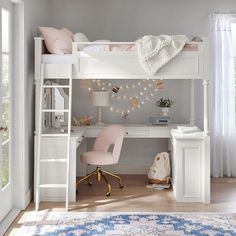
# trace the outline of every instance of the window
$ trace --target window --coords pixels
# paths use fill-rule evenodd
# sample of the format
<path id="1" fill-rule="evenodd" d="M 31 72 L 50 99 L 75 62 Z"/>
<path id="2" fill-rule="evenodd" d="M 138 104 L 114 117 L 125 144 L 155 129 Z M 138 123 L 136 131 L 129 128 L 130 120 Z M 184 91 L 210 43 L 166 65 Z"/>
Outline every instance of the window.
<path id="1" fill-rule="evenodd" d="M 2 189 L 9 183 L 10 179 L 10 165 L 9 150 L 10 140 L 9 131 L 10 127 L 9 126 L 10 122 L 9 118 L 10 110 L 10 87 L 11 67 L 10 69 L 11 62 L 11 58 L 10 29 L 10 12 L 8 9 L 2 8 L 1 12 L 2 18 L 2 46 L 1 44 L 2 51 L 1 55 L 2 59 L 2 75 L 1 88 L 2 104 L 1 108 L 2 114 L 2 124 L 1 126 L 5 128 L 5 130 L 2 135 L 2 149 L 1 147 L 2 155 Z"/>

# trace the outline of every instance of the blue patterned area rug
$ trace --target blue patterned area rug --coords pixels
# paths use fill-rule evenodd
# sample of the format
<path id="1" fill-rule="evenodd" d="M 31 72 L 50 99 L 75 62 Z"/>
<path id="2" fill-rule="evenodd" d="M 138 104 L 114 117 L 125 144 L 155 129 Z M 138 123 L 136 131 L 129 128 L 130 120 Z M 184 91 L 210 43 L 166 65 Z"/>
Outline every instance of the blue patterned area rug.
<path id="1" fill-rule="evenodd" d="M 21 228 L 18 235 L 23 236 L 39 235 L 52 236 L 56 235 L 61 236 L 78 236 L 107 236 L 159 236 L 157 235 L 165 236 L 189 235 L 214 236 L 227 236 L 236 235 L 236 214 L 224 214 L 202 213 L 131 213 L 86 213 L 74 212 L 70 213 L 44 212 L 32 212 Z"/>

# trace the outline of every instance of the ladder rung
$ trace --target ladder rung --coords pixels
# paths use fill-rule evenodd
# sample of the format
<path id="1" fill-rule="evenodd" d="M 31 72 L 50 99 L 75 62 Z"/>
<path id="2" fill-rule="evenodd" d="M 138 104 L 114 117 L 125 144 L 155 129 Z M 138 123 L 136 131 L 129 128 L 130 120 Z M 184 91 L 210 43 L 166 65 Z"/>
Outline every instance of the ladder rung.
<path id="1" fill-rule="evenodd" d="M 65 159 L 42 159 L 39 161 L 45 163 L 49 162 L 53 163 L 56 162 L 54 163 L 60 162 L 58 163 L 62 162 L 60 163 L 65 163 L 69 160 Z"/>
<path id="2" fill-rule="evenodd" d="M 43 88 L 70 88 L 70 86 L 68 85 L 44 85 Z"/>
<path id="3" fill-rule="evenodd" d="M 68 137 L 68 134 L 64 134 L 59 133 L 55 134 L 41 134 L 42 137 Z"/>
<path id="4" fill-rule="evenodd" d="M 38 186 L 40 187 L 38 188 L 66 188 L 66 184 L 42 184 Z"/>
<path id="5" fill-rule="evenodd" d="M 59 110 L 55 109 L 42 109 L 42 112 L 69 112 L 69 110 L 67 109 L 63 109 Z"/>

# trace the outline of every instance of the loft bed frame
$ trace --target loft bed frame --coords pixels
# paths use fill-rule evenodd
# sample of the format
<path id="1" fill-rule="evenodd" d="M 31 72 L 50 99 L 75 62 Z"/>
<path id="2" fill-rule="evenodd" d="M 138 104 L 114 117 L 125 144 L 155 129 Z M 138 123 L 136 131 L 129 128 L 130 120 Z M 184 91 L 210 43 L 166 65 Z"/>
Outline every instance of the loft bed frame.
<path id="1" fill-rule="evenodd" d="M 35 73 L 36 95 L 36 120 L 35 126 L 36 128 L 35 139 L 37 155 L 35 155 L 36 171 L 35 181 L 36 191 L 36 211 L 40 203 L 38 195 L 39 195 L 40 163 L 40 138 L 42 134 L 39 128 L 39 105 L 40 91 L 42 84 L 42 78 L 47 79 L 64 79 L 69 77 L 73 79 L 141 79 L 149 78 L 150 79 L 184 79 L 191 80 L 190 87 L 191 94 L 190 111 L 190 124 L 194 126 L 195 122 L 194 80 L 202 80 L 203 88 L 203 120 L 204 128 L 200 135 L 204 142 L 199 141 L 194 134 L 192 138 L 186 134 L 184 140 L 180 142 L 171 138 L 173 156 L 178 159 L 178 164 L 174 164 L 174 169 L 177 169 L 178 176 L 173 178 L 179 181 L 174 181 L 173 186 L 176 198 L 176 200 L 178 195 L 179 201 L 192 200 L 191 196 L 185 196 L 184 187 L 185 183 L 179 182 L 184 171 L 179 162 L 185 158 L 185 149 L 188 157 L 191 157 L 188 163 L 194 168 L 195 159 L 198 159 L 198 166 L 202 172 L 198 174 L 199 179 L 197 180 L 201 195 L 192 201 L 210 202 L 210 192 L 209 153 L 210 141 L 208 123 L 208 87 L 209 83 L 208 46 L 208 40 L 204 38 L 203 42 L 188 42 L 188 46 L 192 49 L 183 51 L 160 70 L 155 75 L 151 76 L 147 75 L 142 68 L 137 55 L 136 51 L 114 51 L 88 52 L 79 50 L 79 45 L 92 45 L 96 44 L 116 45 L 129 44 L 134 45 L 134 42 L 100 42 L 78 43 L 73 43 L 72 60 L 70 64 L 66 63 L 45 63 L 42 56 L 47 53 L 43 38 L 35 38 Z M 70 173 L 71 169 L 67 167 L 67 172 L 66 209 L 68 210 Z M 66 142 L 69 148 L 67 152 L 67 162 L 71 156 L 75 161 L 76 157 L 70 155 L 71 139 L 70 129 L 68 129 L 68 138 Z M 191 177 L 191 171 L 187 171 L 187 176 Z M 68 127 L 70 127 L 70 115 L 68 121 Z M 72 185 L 76 176 L 73 177 Z M 186 186 L 189 187 L 187 180 Z M 179 139 L 183 139 L 182 135 Z"/>
<path id="2" fill-rule="evenodd" d="M 140 65 L 136 51 L 117 51 L 85 52 L 79 50 L 79 46 L 102 45 L 135 45 L 135 42 L 73 42 L 72 51 L 74 68 L 73 69 L 73 79 L 89 79 L 93 78 L 102 79 L 142 79 L 147 77 L 151 79 L 201 79 L 208 80 L 208 66 L 206 58 L 208 57 L 208 40 L 204 38 L 203 42 L 188 42 L 187 44 L 186 50 L 184 50 L 176 57 L 154 75 L 152 76 L 147 75 Z M 40 66 L 43 61 L 41 56 L 44 54 L 48 54 L 44 43 L 44 39 L 38 36 L 35 40 L 35 60 L 36 66 L 40 71 Z M 54 65 L 46 65 L 45 72 L 48 76 L 55 75 Z"/>
<path id="3" fill-rule="evenodd" d="M 142 79 L 146 78 L 153 79 L 184 79 L 191 80 L 191 84 L 190 89 L 191 93 L 190 112 L 190 124 L 194 125 L 195 121 L 194 106 L 195 103 L 194 98 L 194 80 L 203 80 L 203 98 L 204 102 L 203 107 L 203 116 L 204 132 L 207 136 L 209 134 L 208 117 L 208 93 L 209 77 L 208 52 L 209 50 L 208 41 L 205 37 L 202 42 L 193 42 L 191 41 L 187 43 L 187 50 L 184 50 L 177 56 L 161 69 L 156 74 L 152 76 L 147 75 L 141 66 L 136 51 L 113 51 L 91 52 L 80 51 L 78 46 L 99 45 L 134 45 L 134 42 L 82 42 L 84 43 L 73 42 L 72 49 L 72 79 Z M 49 79 L 64 79 L 68 64 L 43 63 L 43 55 L 48 54 L 43 37 L 35 37 L 35 73 L 36 95 L 36 117 L 38 117 L 38 103 L 41 73 L 42 66 L 43 64 L 45 77 Z M 38 122 L 36 118 L 36 127 L 38 126 Z"/>

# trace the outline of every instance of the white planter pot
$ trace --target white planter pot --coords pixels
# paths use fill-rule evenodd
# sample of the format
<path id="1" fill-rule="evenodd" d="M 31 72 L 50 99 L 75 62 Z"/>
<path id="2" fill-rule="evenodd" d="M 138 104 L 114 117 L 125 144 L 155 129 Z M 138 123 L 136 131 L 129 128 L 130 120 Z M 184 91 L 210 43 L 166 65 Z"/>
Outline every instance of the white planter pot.
<path id="1" fill-rule="evenodd" d="M 161 109 L 161 115 L 164 116 L 168 116 L 169 108 L 168 107 L 164 107 L 162 108 Z"/>

